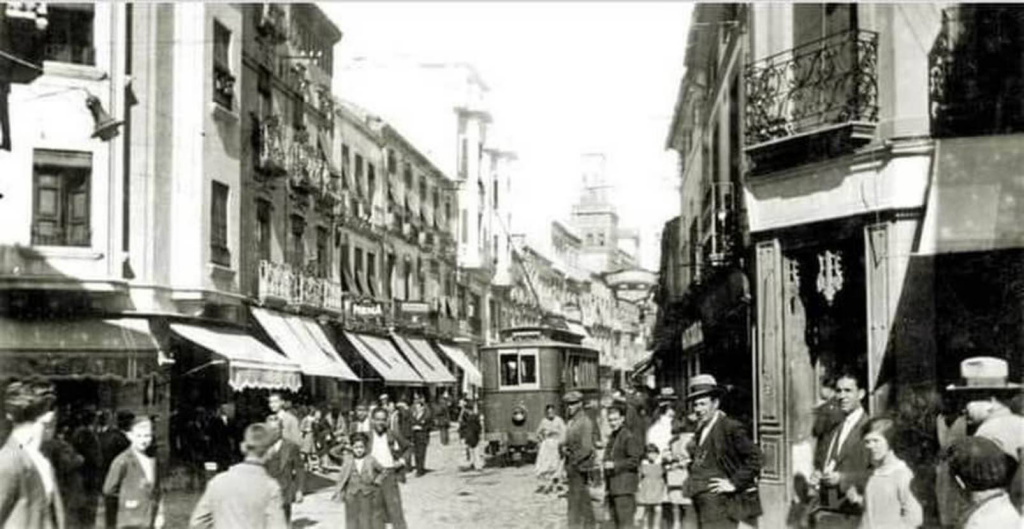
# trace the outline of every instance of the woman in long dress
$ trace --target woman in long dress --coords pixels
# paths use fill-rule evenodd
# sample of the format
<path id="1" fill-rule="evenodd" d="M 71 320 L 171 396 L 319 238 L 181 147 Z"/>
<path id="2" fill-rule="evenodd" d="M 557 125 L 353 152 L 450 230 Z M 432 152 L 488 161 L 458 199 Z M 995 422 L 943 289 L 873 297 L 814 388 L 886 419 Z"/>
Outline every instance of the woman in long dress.
<path id="1" fill-rule="evenodd" d="M 551 492 L 557 484 L 562 470 L 562 462 L 559 447 L 564 440 L 566 433 L 566 425 L 562 418 L 558 416 L 554 405 L 547 405 L 546 410 L 546 417 L 542 419 L 537 431 L 537 437 L 540 442 L 535 468 L 536 475 L 542 482 L 536 492 L 545 493 Z"/>

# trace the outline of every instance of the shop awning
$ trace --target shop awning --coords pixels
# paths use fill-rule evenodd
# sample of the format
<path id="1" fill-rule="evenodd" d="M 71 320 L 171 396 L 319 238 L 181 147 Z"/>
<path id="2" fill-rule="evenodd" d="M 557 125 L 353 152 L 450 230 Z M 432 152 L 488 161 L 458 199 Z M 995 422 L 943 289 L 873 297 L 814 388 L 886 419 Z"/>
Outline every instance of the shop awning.
<path id="1" fill-rule="evenodd" d="M 171 330 L 183 338 L 227 359 L 229 368 L 229 386 L 236 391 L 249 388 L 258 389 L 284 389 L 296 391 L 302 387 L 299 366 L 289 360 L 246 333 L 235 329 L 207 327 L 187 324 L 170 324 Z"/>
<path id="2" fill-rule="evenodd" d="M 641 375 L 654 367 L 654 354 L 650 353 L 642 359 L 633 365 L 631 371 L 633 376 Z"/>
<path id="3" fill-rule="evenodd" d="M 470 385 L 480 387 L 482 386 L 482 375 L 479 370 L 470 360 L 461 349 L 456 346 L 452 346 L 439 342 L 434 342 L 444 354 L 464 371 L 466 379 Z"/>
<path id="4" fill-rule="evenodd" d="M 384 380 L 387 385 L 423 385 L 424 381 L 399 353 L 388 339 L 360 333 L 344 332 L 346 339 L 355 347 L 358 352 Z"/>
<path id="5" fill-rule="evenodd" d="M 31 320 L 0 318 L 0 378 L 25 378 L 118 380 L 124 381 L 139 380 L 157 372 L 159 347 L 149 330 L 148 320 L 141 318 L 98 319 L 35 319 Z"/>
<path id="6" fill-rule="evenodd" d="M 340 364 L 343 369 L 348 373 L 349 378 L 344 378 L 347 380 L 359 381 L 359 379 L 355 373 L 341 357 L 337 350 L 325 333 L 322 327 L 313 320 L 306 318 L 301 318 L 302 322 L 308 332 L 315 342 L 327 356 Z"/>
<path id="7" fill-rule="evenodd" d="M 445 367 L 428 343 L 422 338 L 409 337 L 394 333 L 391 337 L 405 356 L 427 384 L 454 384 L 457 380 Z"/>
<path id="8" fill-rule="evenodd" d="M 302 373 L 312 376 L 319 376 L 354 381 L 359 380 L 347 365 L 337 361 L 324 351 L 306 327 L 301 317 L 260 308 L 253 308 L 252 312 L 256 319 L 286 356 L 298 364 Z"/>

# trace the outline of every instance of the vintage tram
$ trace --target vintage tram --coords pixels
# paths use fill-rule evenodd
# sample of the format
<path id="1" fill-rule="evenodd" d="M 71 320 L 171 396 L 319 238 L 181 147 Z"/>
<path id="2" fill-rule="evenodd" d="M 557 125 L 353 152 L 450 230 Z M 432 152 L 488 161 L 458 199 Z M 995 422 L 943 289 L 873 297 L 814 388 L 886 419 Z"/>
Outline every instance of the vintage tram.
<path id="1" fill-rule="evenodd" d="M 550 324 L 533 327 L 522 327 L 503 330 L 500 334 L 501 342 L 480 349 L 480 363 L 483 374 L 481 409 L 484 420 L 484 438 L 488 459 L 503 464 L 518 464 L 535 455 L 539 441 L 536 437 L 536 431 L 548 405 L 554 405 L 564 419 L 563 393 L 573 390 L 581 391 L 586 403 L 596 403 L 599 392 L 599 352 L 581 344 L 583 336 Z M 591 413 L 596 413 L 596 406 L 587 406 Z"/>

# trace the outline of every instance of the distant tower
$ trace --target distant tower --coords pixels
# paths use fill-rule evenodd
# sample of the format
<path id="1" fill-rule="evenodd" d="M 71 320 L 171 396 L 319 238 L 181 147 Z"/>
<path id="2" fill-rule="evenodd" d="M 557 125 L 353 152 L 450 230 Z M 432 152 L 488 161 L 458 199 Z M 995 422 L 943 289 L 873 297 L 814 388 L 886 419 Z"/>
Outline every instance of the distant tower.
<path id="1" fill-rule="evenodd" d="M 579 201 L 572 209 L 571 224 L 582 240 L 581 257 L 581 266 L 597 273 L 612 271 L 615 267 L 615 257 L 618 246 L 618 217 L 614 205 L 609 202 L 609 185 L 606 178 L 606 161 L 604 153 L 586 153 L 581 156 L 582 189 Z"/>

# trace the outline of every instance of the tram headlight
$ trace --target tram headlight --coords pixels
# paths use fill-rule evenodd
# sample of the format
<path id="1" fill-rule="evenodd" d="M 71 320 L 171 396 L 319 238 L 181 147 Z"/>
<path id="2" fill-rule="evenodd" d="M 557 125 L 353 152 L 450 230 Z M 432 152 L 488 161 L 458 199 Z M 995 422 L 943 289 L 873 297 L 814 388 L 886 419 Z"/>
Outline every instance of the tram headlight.
<path id="1" fill-rule="evenodd" d="M 526 423 L 527 415 L 527 411 L 525 407 L 521 406 L 517 406 L 512 410 L 511 417 L 511 421 L 514 426 L 521 426 Z"/>

